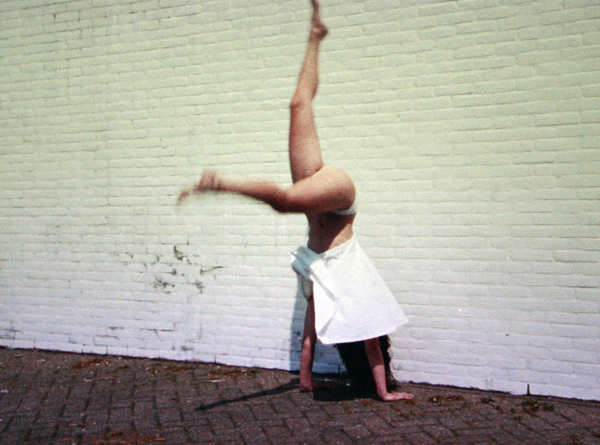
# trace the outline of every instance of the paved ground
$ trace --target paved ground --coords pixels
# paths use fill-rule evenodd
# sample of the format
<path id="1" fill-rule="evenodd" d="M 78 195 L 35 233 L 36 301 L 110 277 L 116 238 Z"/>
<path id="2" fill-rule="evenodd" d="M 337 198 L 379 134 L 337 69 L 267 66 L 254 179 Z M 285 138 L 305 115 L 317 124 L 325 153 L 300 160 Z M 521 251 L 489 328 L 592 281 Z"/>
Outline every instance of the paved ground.
<path id="1" fill-rule="evenodd" d="M 418 384 L 405 384 L 402 389 L 415 395 L 415 402 L 381 403 L 367 395 L 354 395 L 344 380 L 332 378 L 333 389 L 313 394 L 300 393 L 297 388 L 297 375 L 290 372 L 155 360 L 4 349 L 0 349 L 0 445 L 43 444 L 137 445 L 154 444 L 406 444 L 526 444 L 563 445 L 600 444 L 600 402 L 589 402 L 552 398 L 530 397 Z"/>

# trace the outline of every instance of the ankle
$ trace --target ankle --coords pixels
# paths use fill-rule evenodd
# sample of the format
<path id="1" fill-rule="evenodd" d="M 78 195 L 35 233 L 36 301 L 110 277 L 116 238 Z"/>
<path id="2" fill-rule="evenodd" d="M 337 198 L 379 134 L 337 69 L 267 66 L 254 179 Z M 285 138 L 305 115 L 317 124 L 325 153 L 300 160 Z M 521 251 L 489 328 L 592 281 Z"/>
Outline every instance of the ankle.
<path id="1" fill-rule="evenodd" d="M 319 41 L 319 42 L 324 39 L 327 35 L 329 31 L 327 27 L 324 24 L 320 23 L 313 23 L 310 33 L 310 37 L 308 38 L 313 39 Z"/>

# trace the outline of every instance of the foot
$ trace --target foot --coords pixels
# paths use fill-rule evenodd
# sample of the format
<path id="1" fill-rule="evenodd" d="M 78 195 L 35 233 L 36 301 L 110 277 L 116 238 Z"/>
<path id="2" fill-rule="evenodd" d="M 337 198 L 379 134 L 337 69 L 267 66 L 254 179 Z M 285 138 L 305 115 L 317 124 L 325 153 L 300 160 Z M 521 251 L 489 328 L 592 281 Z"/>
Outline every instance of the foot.
<path id="1" fill-rule="evenodd" d="M 212 170 L 206 170 L 203 174 L 200 181 L 196 186 L 193 191 L 195 192 L 216 191 L 220 190 L 221 181 L 216 172 Z"/>
<path id="2" fill-rule="evenodd" d="M 411 400 L 413 399 L 413 395 L 408 393 L 390 392 L 388 393 L 379 395 L 382 401 L 388 402 L 389 401 Z"/>
<path id="3" fill-rule="evenodd" d="M 325 38 L 328 33 L 328 29 L 321 20 L 319 12 L 320 6 L 317 0 L 311 0 L 313 11 L 311 22 L 311 27 L 310 38 L 315 39 L 319 41 Z"/>
<path id="4" fill-rule="evenodd" d="M 192 194 L 204 192 L 209 191 L 216 191 L 220 190 L 221 181 L 216 172 L 208 170 L 204 172 L 200 181 L 194 188 L 190 188 L 182 190 L 178 198 L 177 203 L 179 205 L 188 197 Z"/>

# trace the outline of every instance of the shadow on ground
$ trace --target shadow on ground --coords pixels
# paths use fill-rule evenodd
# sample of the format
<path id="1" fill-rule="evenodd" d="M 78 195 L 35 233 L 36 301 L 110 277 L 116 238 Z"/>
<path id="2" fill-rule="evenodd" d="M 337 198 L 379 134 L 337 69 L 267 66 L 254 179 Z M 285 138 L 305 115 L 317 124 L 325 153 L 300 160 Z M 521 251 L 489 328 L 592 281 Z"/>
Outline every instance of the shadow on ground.
<path id="1" fill-rule="evenodd" d="M 313 392 L 313 400 L 320 402 L 340 402 L 361 399 L 376 399 L 376 395 L 370 391 L 359 390 L 352 387 L 350 383 L 344 379 L 326 378 L 323 380 L 327 387 Z M 251 400 L 263 397 L 267 397 L 282 394 L 287 392 L 299 390 L 299 379 L 295 378 L 289 382 L 267 390 L 258 391 L 250 394 L 199 406 L 194 411 L 206 411 L 223 406 Z"/>

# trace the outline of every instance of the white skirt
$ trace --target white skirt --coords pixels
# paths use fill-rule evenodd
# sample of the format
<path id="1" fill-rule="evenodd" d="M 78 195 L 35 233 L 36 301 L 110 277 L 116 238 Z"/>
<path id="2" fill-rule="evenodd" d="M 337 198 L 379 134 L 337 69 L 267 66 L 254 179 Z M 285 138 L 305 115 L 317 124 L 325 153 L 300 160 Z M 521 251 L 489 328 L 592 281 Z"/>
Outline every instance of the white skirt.
<path id="1" fill-rule="evenodd" d="M 300 288 L 306 297 L 313 295 L 315 307 L 315 325 L 318 338 L 323 344 L 334 344 L 361 341 L 387 335 L 409 321 L 373 264 L 364 252 L 355 237 L 343 244 L 321 254 L 316 253 L 307 247 L 300 247 L 292 252 L 292 267 L 298 275 Z"/>

